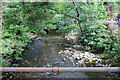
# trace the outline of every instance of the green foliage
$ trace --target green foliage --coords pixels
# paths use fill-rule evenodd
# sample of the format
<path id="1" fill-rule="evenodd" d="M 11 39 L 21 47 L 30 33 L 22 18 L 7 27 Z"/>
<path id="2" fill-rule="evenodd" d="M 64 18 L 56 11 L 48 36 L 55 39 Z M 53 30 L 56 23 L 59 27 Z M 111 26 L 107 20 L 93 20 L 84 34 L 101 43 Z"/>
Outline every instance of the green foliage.
<path id="1" fill-rule="evenodd" d="M 120 62 L 119 64 L 120 58 L 120 36 L 114 35 L 116 36 L 112 36 L 112 39 L 111 44 L 108 45 L 112 46 L 104 52 L 108 54 L 109 54 L 111 59 L 113 60 L 114 64 L 114 66 L 120 66 Z"/>
<path id="2" fill-rule="evenodd" d="M 90 50 L 93 49 L 91 50 L 97 49 L 98 51 L 99 52 L 102 48 L 102 53 L 107 54 L 109 55 L 109 59 L 110 57 L 115 64 L 115 66 L 116 66 L 120 65 L 119 63 L 118 65 L 119 55 L 120 57 L 119 52 L 120 54 L 119 48 L 120 50 L 119 43 L 120 45 L 119 41 L 120 39 L 117 35 L 113 36 L 115 35 L 110 35 L 107 33 L 111 33 L 107 30 L 106 31 L 107 26 L 103 25 L 103 21 L 106 20 L 107 16 L 106 8 L 103 3 L 93 3 L 85 4 L 87 3 L 82 3 L 80 7 L 82 12 L 81 13 L 82 16 L 81 16 L 80 20 L 83 25 L 81 26 L 80 35 L 79 41 L 86 46 L 86 50 Z"/>
<path id="3" fill-rule="evenodd" d="M 9 54 L 9 56 L 13 56 L 13 58 L 18 59 L 20 59 L 20 57 L 19 57 L 22 53 L 24 51 L 23 47 L 24 48 L 27 44 L 28 43 L 30 42 L 30 38 L 28 32 L 28 28 L 23 26 L 16 26 L 10 25 L 10 27 L 5 27 L 5 29 L 3 33 L 3 37 L 0 41 L 2 48 L 1 46 L 0 51 L 3 51 L 2 56 L 7 57 Z M 6 60 L 5 61 L 6 63 Z"/>
<path id="4" fill-rule="evenodd" d="M 105 46 L 105 44 L 109 42 L 108 35 L 106 33 L 108 32 L 105 30 L 106 26 L 104 25 L 102 25 L 103 19 L 104 21 L 107 16 L 106 15 L 105 7 L 102 2 L 101 4 L 99 3 L 92 3 L 90 4 L 81 4 L 83 5 L 79 7 L 83 10 L 82 11 L 81 15 L 83 15 L 80 20 L 83 25 L 81 27 L 80 38 L 80 42 L 82 42 L 86 45 L 88 46 L 92 46 L 92 48 L 100 48 L 104 46 Z M 85 8 L 82 7 L 85 6 Z"/>
<path id="5" fill-rule="evenodd" d="M 50 9 L 48 8 L 53 6 L 51 5 L 53 4 L 46 2 L 42 2 L 44 3 L 38 2 L 39 3 L 34 2 L 30 3 L 29 2 L 25 3 L 24 2 L 21 2 L 17 3 L 4 3 L 3 12 L 3 16 L 5 24 L 5 26 L 9 26 L 11 23 L 15 26 L 16 25 L 23 25 L 29 27 L 30 31 L 33 32 L 37 33 L 38 34 L 41 30 L 48 29 L 53 29 L 57 28 L 52 24 L 53 20 L 52 22 L 53 13 L 55 13 Z"/>
<path id="6" fill-rule="evenodd" d="M 69 33 L 73 30 L 75 29 L 79 29 L 80 28 L 76 25 L 74 24 L 70 24 L 72 25 L 62 27 L 61 26 L 57 32 L 61 35 L 64 35 Z"/>
<path id="7" fill-rule="evenodd" d="M 24 51 L 24 47 L 30 42 L 29 32 L 33 32 L 42 35 L 47 35 L 47 34 L 46 30 L 50 31 L 51 30 L 56 29 L 58 34 L 61 35 L 65 35 L 70 33 L 75 29 L 77 29 L 79 32 L 79 42 L 80 42 L 86 46 L 86 50 L 100 49 L 103 48 L 104 50 L 103 54 L 109 54 L 109 57 L 113 59 L 117 64 L 119 57 L 119 39 L 120 41 L 119 37 L 107 34 L 110 32 L 106 30 L 107 26 L 103 25 L 103 21 L 107 20 L 108 19 L 107 16 L 106 7 L 104 3 L 105 2 L 91 2 L 87 3 L 79 2 L 70 2 L 72 3 L 64 2 L 60 3 L 42 2 L 26 2 L 28 3 L 21 2 L 17 2 L 15 3 L 4 3 L 3 6 L 3 17 L 5 25 L 4 34 L 3 33 L 3 38 L 4 39 L 0 40 L 2 47 L 1 46 L 1 51 L 4 51 L 3 56 L 12 55 L 17 59 L 19 59 L 19 55 Z M 111 6 L 116 9 L 115 4 L 111 3 Z"/>
<path id="8" fill-rule="evenodd" d="M 9 27 L 5 27 L 3 34 L 3 39 L 6 38 L 16 39 L 19 40 L 23 41 L 27 40 L 31 37 L 27 36 L 29 35 L 28 32 L 29 28 L 27 27 L 21 26 L 23 25 L 19 26 L 15 26 L 11 25 Z M 26 41 L 26 42 L 27 42 L 28 41 Z"/>
<path id="9" fill-rule="evenodd" d="M 3 58 L 3 55 L 0 55 L 0 59 L 1 59 L 0 63 L 0 67 L 6 67 L 10 65 L 7 59 Z"/>
<path id="10" fill-rule="evenodd" d="M 101 56 L 107 58 L 111 59 L 111 60 L 113 63 L 112 62 L 113 66 L 120 66 L 120 62 L 119 64 L 120 58 L 120 44 L 119 46 L 120 42 L 120 37 L 116 35 L 117 36 L 112 36 L 112 40 L 110 39 L 108 40 L 111 40 L 111 43 L 106 45 L 105 47 L 104 45 L 105 49 L 104 51 L 101 55 Z"/>

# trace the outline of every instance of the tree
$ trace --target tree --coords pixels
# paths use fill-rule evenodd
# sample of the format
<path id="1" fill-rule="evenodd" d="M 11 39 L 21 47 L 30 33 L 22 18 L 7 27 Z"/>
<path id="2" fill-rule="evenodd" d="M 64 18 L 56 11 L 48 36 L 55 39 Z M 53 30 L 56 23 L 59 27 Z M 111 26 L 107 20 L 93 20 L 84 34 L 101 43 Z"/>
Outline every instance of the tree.
<path id="1" fill-rule="evenodd" d="M 28 3 L 21 2 L 17 2 L 19 3 L 8 3 L 4 4 L 4 10 L 3 14 L 6 14 L 3 16 L 4 18 L 6 28 L 12 23 L 14 25 L 23 25 L 29 27 L 31 32 L 40 33 L 42 31 L 44 31 L 44 29 L 54 29 L 55 27 L 52 23 L 51 19 L 52 19 L 54 11 L 53 13 L 53 11 L 48 8 L 53 6 L 50 4 L 52 3 L 46 2 L 31 2 L 33 3 L 27 2 Z"/>
<path id="2" fill-rule="evenodd" d="M 0 40 L 2 37 L 3 28 L 2 21 L 2 0 L 0 0 Z M 0 66 L 2 66 L 2 59 L 1 54 L 4 52 L 0 51 Z M 0 42 L 0 48 L 2 46 Z M 0 75 L 1 76 L 1 72 Z M 0 78 L 1 80 L 1 77 Z"/>
<path id="3" fill-rule="evenodd" d="M 2 21 L 2 0 L 0 0 L 0 40 L 2 37 L 3 28 Z"/>

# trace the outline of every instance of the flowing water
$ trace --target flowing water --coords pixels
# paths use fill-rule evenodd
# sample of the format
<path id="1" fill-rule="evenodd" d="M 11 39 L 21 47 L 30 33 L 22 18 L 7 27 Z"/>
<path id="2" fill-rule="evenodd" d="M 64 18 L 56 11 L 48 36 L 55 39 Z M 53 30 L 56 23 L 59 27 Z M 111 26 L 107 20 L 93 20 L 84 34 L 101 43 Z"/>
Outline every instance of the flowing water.
<path id="1" fill-rule="evenodd" d="M 69 42 L 65 40 L 61 37 L 57 36 L 47 36 L 49 37 L 45 37 L 40 39 L 36 39 L 29 45 L 28 46 L 29 50 L 28 48 L 27 52 L 22 55 L 23 59 L 23 60 L 19 62 L 18 66 L 23 67 L 23 66 L 26 67 L 77 67 L 77 65 L 72 63 L 66 56 L 59 54 L 57 53 L 61 50 L 63 50 L 67 47 L 70 47 Z M 103 73 L 105 72 L 98 73 L 94 73 L 86 72 L 88 73 L 78 72 L 61 72 L 57 73 L 51 72 L 45 72 L 37 73 L 33 72 L 35 73 L 30 72 L 32 73 L 22 72 L 24 73 L 20 72 L 11 72 L 7 73 L 3 73 L 3 79 L 1 80 L 24 80 L 28 79 L 29 80 L 33 80 L 33 78 L 36 78 L 38 80 L 41 78 L 108 78 L 109 80 L 113 80 L 110 78 L 114 78 L 117 76 L 112 73 Z"/>

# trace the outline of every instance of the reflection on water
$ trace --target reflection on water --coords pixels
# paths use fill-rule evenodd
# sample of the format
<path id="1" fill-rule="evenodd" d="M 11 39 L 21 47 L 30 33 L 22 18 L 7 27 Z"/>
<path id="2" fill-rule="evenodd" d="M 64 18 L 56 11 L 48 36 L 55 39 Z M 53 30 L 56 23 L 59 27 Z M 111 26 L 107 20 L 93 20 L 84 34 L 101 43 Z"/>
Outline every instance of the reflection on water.
<path id="1" fill-rule="evenodd" d="M 61 50 L 63 50 L 67 47 L 64 45 L 68 42 L 63 39 L 61 38 L 63 37 L 53 36 L 49 36 L 51 37 L 46 37 L 39 40 L 35 40 L 33 43 L 28 46 L 29 48 L 27 52 L 28 53 L 23 54 L 23 59 L 20 63 L 19 61 L 19 66 L 36 67 L 76 67 L 77 65 L 72 63 L 67 57 L 66 59 L 66 56 L 59 54 L 57 53 Z M 31 80 L 33 80 L 29 78 L 115 78 L 116 76 L 114 74 L 106 73 L 91 73 L 75 72 L 63 72 L 55 73 L 51 72 L 37 73 L 33 72 L 35 73 L 29 73 L 23 72 L 25 73 L 17 72 L 10 72 L 8 73 L 3 73 L 3 79 L 1 80 L 17 80 L 25 78 Z M 110 80 L 112 79 L 108 79 Z"/>

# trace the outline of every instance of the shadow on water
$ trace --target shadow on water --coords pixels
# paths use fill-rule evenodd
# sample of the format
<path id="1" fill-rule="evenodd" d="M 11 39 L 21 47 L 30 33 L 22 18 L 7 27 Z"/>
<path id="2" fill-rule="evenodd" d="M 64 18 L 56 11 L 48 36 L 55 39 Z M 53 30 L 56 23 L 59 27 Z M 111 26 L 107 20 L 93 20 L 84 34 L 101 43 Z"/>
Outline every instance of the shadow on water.
<path id="1" fill-rule="evenodd" d="M 47 36 L 49 37 L 45 37 L 39 40 L 34 40 L 34 42 L 32 44 L 28 45 L 28 49 L 27 53 L 26 53 L 22 55 L 23 59 L 20 63 L 19 61 L 19 66 L 22 67 L 20 66 L 29 67 L 76 67 L 76 65 L 72 63 L 69 59 L 66 58 L 66 56 L 58 54 L 58 51 L 63 50 L 67 47 L 64 45 L 68 42 L 66 41 L 61 37 L 57 36 Z M 17 72 L 11 72 L 7 73 L 3 73 L 3 79 L 1 80 L 17 80 L 21 79 L 24 80 L 28 78 L 29 80 L 33 80 L 30 78 L 109 78 L 107 79 L 111 80 L 111 78 L 115 78 L 116 76 L 111 75 L 113 74 L 105 73 L 91 73 L 75 72 L 65 72 L 55 73 L 51 72 L 37 73 L 29 73 L 23 72 L 25 73 Z"/>

